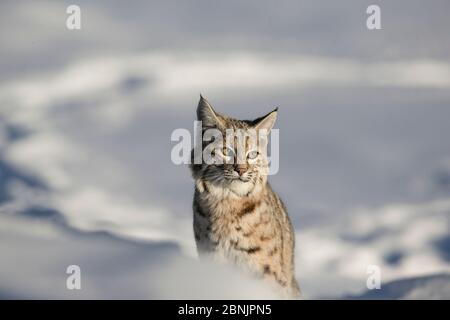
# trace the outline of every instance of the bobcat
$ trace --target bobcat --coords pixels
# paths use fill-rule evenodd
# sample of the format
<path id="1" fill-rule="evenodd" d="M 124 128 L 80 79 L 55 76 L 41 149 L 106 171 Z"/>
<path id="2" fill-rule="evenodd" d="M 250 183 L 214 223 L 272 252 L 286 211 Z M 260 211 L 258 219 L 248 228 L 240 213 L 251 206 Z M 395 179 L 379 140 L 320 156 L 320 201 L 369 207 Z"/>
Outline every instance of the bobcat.
<path id="1" fill-rule="evenodd" d="M 267 182 L 268 163 L 266 154 L 267 140 L 261 145 L 250 143 L 248 138 L 237 140 L 233 135 L 235 147 L 225 147 L 214 154 L 219 158 L 223 158 L 225 162 L 208 164 L 203 161 L 199 164 L 192 164 L 191 169 L 195 184 L 195 191 L 193 203 L 193 219 L 194 233 L 198 252 L 200 257 L 207 255 L 218 261 L 229 262 L 255 275 L 266 279 L 277 287 L 284 297 L 293 298 L 300 298 L 300 289 L 295 278 L 294 259 L 294 232 L 285 207 L 281 200 Z M 228 146 L 231 138 L 226 135 L 226 130 L 246 131 L 269 132 L 274 125 L 277 115 L 277 109 L 264 116 L 252 121 L 233 119 L 216 112 L 207 100 L 200 96 L 197 112 L 197 119 L 202 122 L 202 134 L 209 129 L 219 130 L 225 138 L 223 144 Z M 239 148 L 244 151 L 243 161 L 239 161 Z M 205 141 L 201 147 L 205 150 Z"/>

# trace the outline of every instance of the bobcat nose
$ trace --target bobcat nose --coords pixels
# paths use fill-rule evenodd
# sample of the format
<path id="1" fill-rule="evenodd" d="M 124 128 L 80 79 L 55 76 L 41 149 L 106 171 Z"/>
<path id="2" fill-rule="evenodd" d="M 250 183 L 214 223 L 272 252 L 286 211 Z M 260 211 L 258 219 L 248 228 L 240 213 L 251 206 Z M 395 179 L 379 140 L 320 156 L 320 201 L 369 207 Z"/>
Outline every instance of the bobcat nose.
<path id="1" fill-rule="evenodd" d="M 235 165 L 235 171 L 240 175 L 238 176 L 242 176 L 247 170 L 247 166 L 243 165 L 237 165 L 236 167 Z"/>

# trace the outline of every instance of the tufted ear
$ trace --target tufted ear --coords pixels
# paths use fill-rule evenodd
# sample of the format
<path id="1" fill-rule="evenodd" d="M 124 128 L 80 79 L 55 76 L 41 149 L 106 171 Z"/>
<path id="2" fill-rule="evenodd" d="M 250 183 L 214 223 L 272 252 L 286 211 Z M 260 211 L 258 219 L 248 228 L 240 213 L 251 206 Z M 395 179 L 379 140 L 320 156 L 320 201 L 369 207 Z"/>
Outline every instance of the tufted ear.
<path id="1" fill-rule="evenodd" d="M 201 95 L 200 94 L 200 98 L 197 109 L 197 119 L 202 122 L 203 129 L 204 128 L 218 128 L 222 127 L 223 123 L 223 120 L 221 119 L 221 115 L 215 112 L 210 103 Z"/>
<path id="2" fill-rule="evenodd" d="M 273 110 L 266 115 L 262 117 L 258 118 L 253 121 L 253 127 L 257 130 L 264 129 L 268 132 L 271 130 L 274 125 L 277 118 L 278 107 Z"/>

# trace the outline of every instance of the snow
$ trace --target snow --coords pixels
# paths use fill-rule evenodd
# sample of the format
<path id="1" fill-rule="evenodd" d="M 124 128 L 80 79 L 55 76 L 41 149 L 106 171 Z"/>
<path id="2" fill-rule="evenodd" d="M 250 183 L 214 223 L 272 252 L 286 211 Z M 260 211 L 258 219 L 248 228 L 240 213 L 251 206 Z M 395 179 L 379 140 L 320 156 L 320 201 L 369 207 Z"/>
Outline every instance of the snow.
<path id="1" fill-rule="evenodd" d="M 193 185 L 187 166 L 175 166 L 170 160 L 172 130 L 182 127 L 192 131 L 198 94 L 202 92 L 219 110 L 240 118 L 257 117 L 279 106 L 280 172 L 269 179 L 286 203 L 295 226 L 297 275 L 305 298 L 349 297 L 354 298 L 448 298 L 450 207 L 450 150 L 445 137 L 450 136 L 450 51 L 431 39 L 445 39 L 448 22 L 445 8 L 433 7 L 424 13 L 418 3 L 408 2 L 411 11 L 405 14 L 394 4 L 389 4 L 383 19 L 397 27 L 378 45 L 379 35 L 362 30 L 353 10 L 365 11 L 357 1 L 332 8 L 349 22 L 336 27 L 337 18 L 325 19 L 315 3 L 305 3 L 301 11 L 293 1 L 283 10 L 261 2 L 261 13 L 245 5 L 238 14 L 227 4 L 221 11 L 214 7 L 204 22 L 220 21 L 222 27 L 199 28 L 191 16 L 198 13 L 197 4 L 187 1 L 174 7 L 161 3 L 159 10 L 152 10 L 142 1 L 133 9 L 116 2 L 104 5 L 81 1 L 82 15 L 89 18 L 78 34 L 56 27 L 65 13 L 64 3 L 43 2 L 39 11 L 30 3 L 6 2 L 0 13 L 0 21 L 17 28 L 1 28 L 0 97 L 0 298 L 272 298 L 271 290 L 231 269 L 198 260 L 193 239 L 191 209 Z M 431 22 L 416 30 L 428 44 L 411 51 L 416 40 L 399 31 L 412 16 L 444 26 L 431 29 Z M 66 269 L 71 263 L 82 267 L 82 291 L 65 289 Z M 381 269 L 382 289 L 365 292 L 368 265 L 377 265 Z M 258 19 L 249 24 L 248 13 L 253 17 L 272 13 L 279 29 L 262 32 L 266 27 Z M 302 31 L 312 16 L 327 25 L 318 33 Z M 164 13 L 177 16 L 170 28 L 162 17 Z"/>
<path id="2" fill-rule="evenodd" d="M 385 284 L 380 290 L 371 290 L 357 296 L 352 296 L 347 298 L 354 299 L 397 299 L 406 300 L 404 299 L 420 300 L 431 299 L 436 300 L 443 299 L 448 300 L 450 297 L 450 274 L 435 274 L 427 276 L 403 279 L 396 280 Z"/>
<path id="3" fill-rule="evenodd" d="M 2 254 L 0 297 L 5 298 L 36 299 L 222 299 L 267 299 L 276 297 L 258 281 L 249 279 L 237 271 L 224 267 L 218 267 L 209 262 L 203 262 L 183 256 L 176 243 L 160 241 L 135 241 L 119 238 L 106 232 L 80 232 L 67 227 L 60 220 L 57 224 L 47 220 L 56 220 L 57 213 L 36 208 L 29 216 L 14 216 L 4 215 L 0 216 L 0 250 Z M 66 290 L 67 267 L 75 264 L 81 268 L 81 290 Z"/>

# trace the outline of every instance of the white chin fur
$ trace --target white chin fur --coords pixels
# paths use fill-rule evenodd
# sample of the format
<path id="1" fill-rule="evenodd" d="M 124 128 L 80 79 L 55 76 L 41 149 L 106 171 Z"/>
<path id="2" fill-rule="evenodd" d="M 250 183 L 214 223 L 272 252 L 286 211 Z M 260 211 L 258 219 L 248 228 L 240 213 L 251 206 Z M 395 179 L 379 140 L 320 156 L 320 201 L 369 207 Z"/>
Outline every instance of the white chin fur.
<path id="1" fill-rule="evenodd" d="M 241 180 L 237 179 L 238 180 L 233 180 L 228 187 L 231 190 L 236 194 L 242 196 L 244 196 L 248 194 L 253 188 L 253 184 L 251 181 L 245 182 Z"/>

